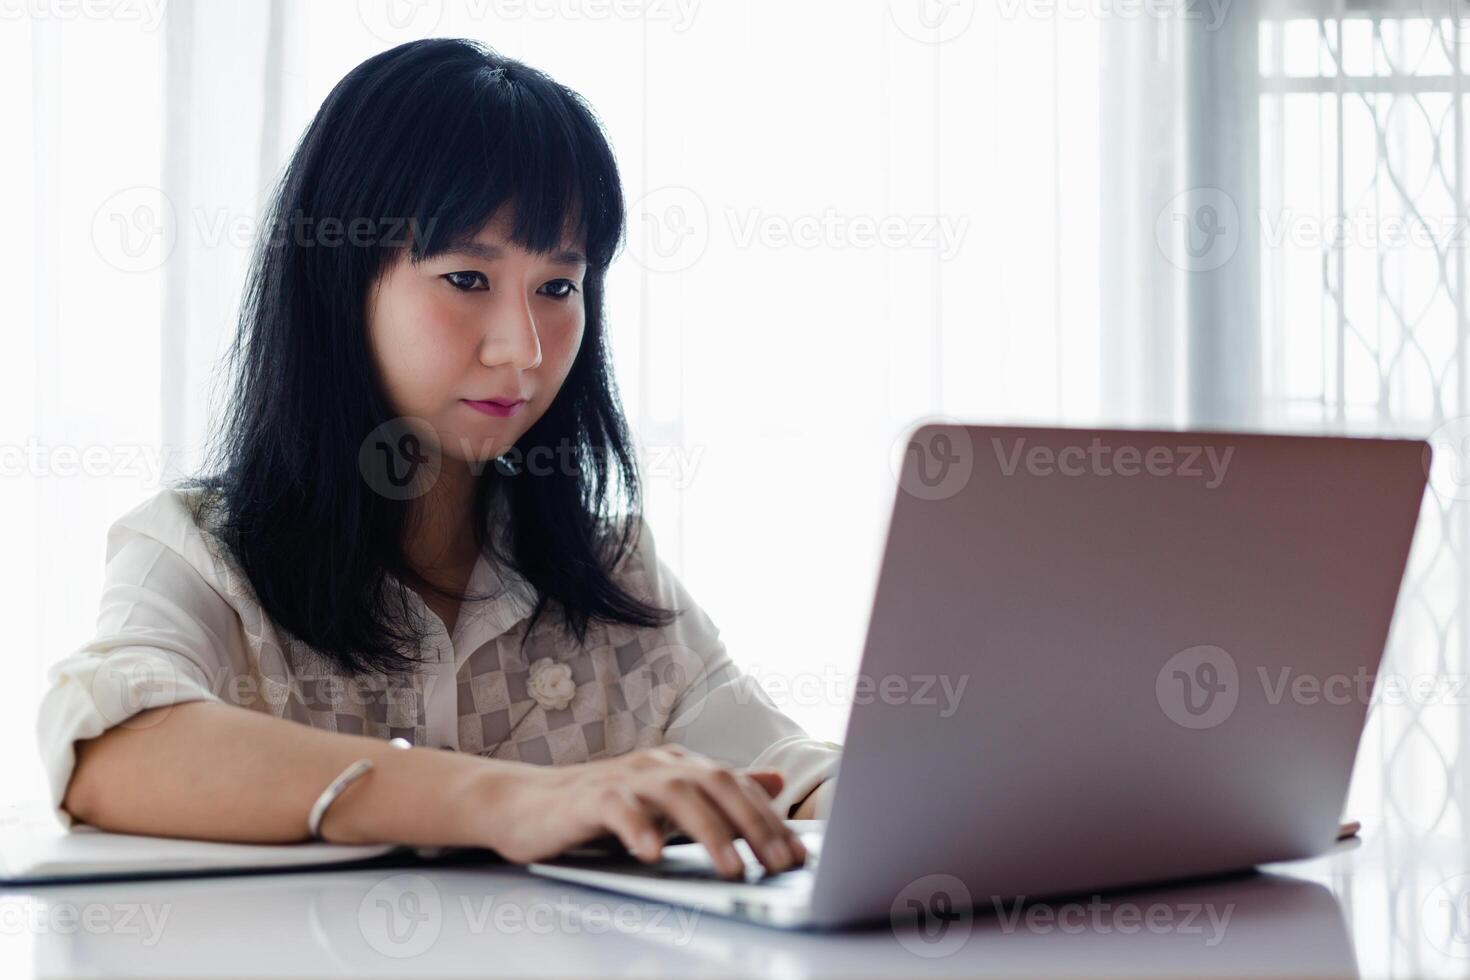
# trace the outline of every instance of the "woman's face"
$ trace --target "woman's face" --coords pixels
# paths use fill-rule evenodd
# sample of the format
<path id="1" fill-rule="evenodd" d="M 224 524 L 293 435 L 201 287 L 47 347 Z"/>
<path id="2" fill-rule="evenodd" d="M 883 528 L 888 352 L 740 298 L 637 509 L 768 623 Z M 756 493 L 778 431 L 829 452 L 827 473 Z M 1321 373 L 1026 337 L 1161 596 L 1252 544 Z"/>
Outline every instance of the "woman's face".
<path id="1" fill-rule="evenodd" d="M 582 288 L 587 265 L 579 243 L 565 242 L 560 254 L 536 255 L 509 241 L 510 221 L 504 209 L 469 241 L 415 266 L 405 255 L 383 273 L 367 300 L 369 342 L 382 380 L 398 415 L 425 420 L 435 431 L 444 457 L 479 464 L 505 453 L 542 416 L 558 392 L 576 356 L 586 323 Z M 490 402 L 517 402 L 505 409 Z"/>

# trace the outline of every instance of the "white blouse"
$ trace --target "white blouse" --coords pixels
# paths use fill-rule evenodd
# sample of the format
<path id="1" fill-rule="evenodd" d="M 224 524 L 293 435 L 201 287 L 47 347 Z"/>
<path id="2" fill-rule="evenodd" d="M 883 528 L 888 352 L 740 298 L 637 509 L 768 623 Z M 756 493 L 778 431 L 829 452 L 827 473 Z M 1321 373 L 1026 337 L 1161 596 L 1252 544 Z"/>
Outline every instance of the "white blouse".
<path id="1" fill-rule="evenodd" d="M 433 629 L 421 666 L 408 677 L 349 678 L 265 616 L 246 578 L 214 535 L 202 532 L 189 511 L 193 490 L 164 489 L 113 523 L 107 535 L 105 581 L 95 636 L 51 667 L 39 717 L 40 745 L 55 809 L 64 826 L 72 823 L 61 805 L 75 762 L 74 742 L 96 736 L 148 708 L 198 699 L 231 703 L 326 730 L 349 732 L 543 765 L 562 765 L 615 756 L 659 743 L 676 743 L 737 768 L 780 770 L 785 782 L 773 804 L 783 815 L 837 769 L 841 745 L 813 738 L 778 709 L 762 688 L 731 661 L 715 626 L 656 553 L 651 528 L 642 521 L 636 546 L 613 574 L 631 593 L 679 614 L 664 628 L 639 628 L 593 623 L 580 648 L 544 614 L 521 650 L 535 591 L 514 572 L 501 577 L 494 562 L 480 557 L 466 591 L 494 597 L 462 604 L 452 637 L 415 591 L 408 598 Z"/>

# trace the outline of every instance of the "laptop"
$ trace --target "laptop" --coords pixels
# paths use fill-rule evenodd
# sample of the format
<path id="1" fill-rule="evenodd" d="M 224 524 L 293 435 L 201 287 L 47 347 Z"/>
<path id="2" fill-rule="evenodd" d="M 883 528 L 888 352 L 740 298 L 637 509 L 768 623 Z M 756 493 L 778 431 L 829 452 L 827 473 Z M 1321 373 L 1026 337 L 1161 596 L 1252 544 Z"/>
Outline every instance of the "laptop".
<path id="1" fill-rule="evenodd" d="M 812 856 L 803 867 L 768 875 L 742 840 L 746 880 L 721 879 L 699 843 L 670 844 L 656 865 L 627 856 L 566 855 L 527 866 L 536 874 L 775 926 L 830 928 L 1028 899 L 1216 875 L 1319 854 L 1333 845 L 1426 485 L 1431 449 L 1422 440 L 1143 430 L 1013 427 L 924 422 L 907 432 L 860 667 L 869 696 L 854 699 L 827 821 L 796 824 Z"/>

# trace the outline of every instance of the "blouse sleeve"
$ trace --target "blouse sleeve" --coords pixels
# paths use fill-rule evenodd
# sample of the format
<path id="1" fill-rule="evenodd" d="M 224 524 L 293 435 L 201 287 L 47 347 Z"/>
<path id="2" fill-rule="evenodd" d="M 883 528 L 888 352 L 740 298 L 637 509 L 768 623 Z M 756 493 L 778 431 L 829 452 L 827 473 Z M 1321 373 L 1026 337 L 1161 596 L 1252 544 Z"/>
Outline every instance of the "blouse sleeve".
<path id="1" fill-rule="evenodd" d="M 178 549 L 126 520 L 150 513 L 141 508 L 111 526 L 107 539 L 105 577 L 94 638 L 50 667 L 38 717 L 39 745 L 55 811 L 63 827 L 74 822 L 61 805 L 75 765 L 75 742 L 97 736 L 150 708 L 198 700 L 222 701 L 212 688 L 233 674 L 227 654 L 231 620 L 237 613 Z"/>
<path id="2" fill-rule="evenodd" d="M 740 670 L 730 657 L 715 625 L 697 604 L 671 569 L 658 555 L 646 520 L 641 527 L 639 546 L 657 604 L 678 613 L 675 621 L 663 629 L 666 641 L 694 654 L 703 667 L 674 701 L 664 741 L 679 744 L 708 757 L 742 769 L 774 769 L 782 772 L 783 786 L 773 800 L 777 812 L 788 818 L 792 809 L 825 780 L 835 776 L 842 748 L 839 744 L 811 737 L 802 727 L 781 711 L 756 680 Z"/>

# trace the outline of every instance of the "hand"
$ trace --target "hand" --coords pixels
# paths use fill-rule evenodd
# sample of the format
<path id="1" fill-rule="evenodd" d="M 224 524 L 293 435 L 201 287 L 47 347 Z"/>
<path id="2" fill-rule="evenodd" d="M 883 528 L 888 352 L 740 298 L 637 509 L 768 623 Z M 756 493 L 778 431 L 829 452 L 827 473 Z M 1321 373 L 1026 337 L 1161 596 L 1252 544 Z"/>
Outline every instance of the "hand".
<path id="1" fill-rule="evenodd" d="M 487 828 L 494 841 L 489 845 L 513 863 L 526 863 L 552 857 L 610 831 L 643 863 L 659 861 L 663 845 L 662 822 L 674 825 L 705 846 L 720 874 L 730 878 L 743 878 L 744 864 L 732 841 L 743 836 L 759 860 L 773 873 L 804 863 L 807 851 L 771 804 L 783 783 L 777 771 L 740 772 L 671 742 L 610 759 L 559 767 L 536 767 L 517 786 L 513 797 L 497 810 L 499 827 Z"/>

